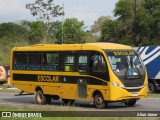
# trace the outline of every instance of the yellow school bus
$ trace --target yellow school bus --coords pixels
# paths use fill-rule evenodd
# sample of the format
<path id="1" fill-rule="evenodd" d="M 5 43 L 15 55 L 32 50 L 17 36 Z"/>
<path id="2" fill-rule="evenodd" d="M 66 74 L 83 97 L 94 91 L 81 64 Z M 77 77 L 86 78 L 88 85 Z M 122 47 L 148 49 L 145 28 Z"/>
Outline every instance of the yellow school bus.
<path id="1" fill-rule="evenodd" d="M 49 104 L 53 98 L 55 100 L 61 99 L 64 104 L 71 105 L 76 100 L 83 100 L 88 101 L 93 104 L 98 108 L 104 108 L 110 102 L 122 101 L 127 106 L 133 106 L 138 99 L 147 97 L 147 83 L 147 74 L 144 66 L 138 54 L 129 46 L 119 44 L 109 43 L 88 43 L 84 44 L 39 44 L 31 46 L 23 47 L 16 47 L 12 49 L 10 59 L 10 83 L 16 87 L 28 93 L 34 93 L 34 99 L 37 104 Z"/>

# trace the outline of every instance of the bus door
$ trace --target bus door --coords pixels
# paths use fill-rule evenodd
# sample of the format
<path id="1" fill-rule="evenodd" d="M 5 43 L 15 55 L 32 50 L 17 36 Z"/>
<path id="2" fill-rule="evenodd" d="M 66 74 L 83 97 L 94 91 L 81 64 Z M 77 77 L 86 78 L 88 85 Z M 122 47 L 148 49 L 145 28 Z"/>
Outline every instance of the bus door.
<path id="1" fill-rule="evenodd" d="M 78 94 L 78 97 L 81 98 L 87 98 L 87 79 L 89 78 L 85 77 L 80 77 L 82 76 L 78 77 L 77 86 L 78 90 L 77 88 L 78 92 L 77 90 Z M 79 73 L 83 74 L 87 74 L 88 70 L 88 60 L 89 56 L 86 54 L 82 54 L 78 56 L 78 67 L 77 68 Z"/>
<path id="2" fill-rule="evenodd" d="M 87 96 L 87 80 L 82 78 L 79 78 L 78 81 L 78 97 L 81 98 L 86 98 Z"/>

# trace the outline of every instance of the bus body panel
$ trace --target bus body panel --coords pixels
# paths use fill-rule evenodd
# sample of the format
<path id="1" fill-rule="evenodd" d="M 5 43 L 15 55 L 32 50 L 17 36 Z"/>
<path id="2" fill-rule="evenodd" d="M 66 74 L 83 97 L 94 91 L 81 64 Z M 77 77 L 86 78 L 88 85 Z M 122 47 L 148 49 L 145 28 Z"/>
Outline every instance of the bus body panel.
<path id="1" fill-rule="evenodd" d="M 22 90 L 29 93 L 34 93 L 36 87 L 40 87 L 43 90 L 44 94 L 53 95 L 57 95 L 62 98 L 67 99 L 82 100 L 86 100 L 90 101 L 92 100 L 94 96 L 93 96 L 97 91 L 101 93 L 106 101 L 117 101 L 127 99 L 138 98 L 142 98 L 147 96 L 147 86 L 143 87 L 140 91 L 136 92 L 139 96 L 133 96 L 133 92 L 130 92 L 120 87 L 113 86 L 112 82 L 116 82 L 123 85 L 123 84 L 113 72 L 111 66 L 110 66 L 108 58 L 105 53 L 104 50 L 132 50 L 132 48 L 128 46 L 118 44 L 106 43 L 89 43 L 89 44 L 55 45 L 36 45 L 25 47 L 23 47 L 13 48 L 11 52 L 10 69 L 11 76 L 10 77 L 10 83 Z M 33 70 L 13 70 L 14 58 L 14 53 L 19 52 L 41 52 L 39 53 L 48 52 L 55 52 L 64 53 L 61 55 L 85 55 L 87 54 L 90 58 L 90 54 L 86 53 L 85 51 L 99 52 L 104 57 L 108 71 L 108 78 L 103 79 L 101 75 L 99 77 L 95 74 L 91 74 L 90 72 L 86 73 L 81 72 L 77 71 L 72 72 L 66 71 L 62 71 L 62 67 L 64 63 L 59 66 L 61 70 L 59 71 L 54 71 L 50 70 L 46 71 L 38 70 L 37 71 Z M 148 84 L 147 83 L 147 74 L 145 77 L 144 85 Z M 59 56 L 62 58 L 65 56 Z M 100 82 L 95 82 L 95 81 L 99 81 Z M 62 61 L 61 58 L 60 61 Z M 97 85 L 95 84 L 98 83 Z"/>

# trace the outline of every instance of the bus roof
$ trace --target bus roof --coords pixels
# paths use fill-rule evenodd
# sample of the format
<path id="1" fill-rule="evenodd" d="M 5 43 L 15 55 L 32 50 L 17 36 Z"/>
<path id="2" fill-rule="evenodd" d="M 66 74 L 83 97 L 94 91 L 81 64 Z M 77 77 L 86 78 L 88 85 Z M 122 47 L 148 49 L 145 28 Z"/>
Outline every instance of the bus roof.
<path id="1" fill-rule="evenodd" d="M 96 43 L 88 43 L 84 44 L 84 46 L 89 47 L 90 46 L 91 47 L 95 47 L 108 50 L 111 50 L 120 49 L 118 50 L 123 49 L 133 49 L 129 46 L 115 43 L 110 43 L 104 42 L 100 43 L 102 42 L 99 43 L 99 42 Z"/>
<path id="2" fill-rule="evenodd" d="M 112 43 L 105 43 L 107 42 L 102 43 L 96 42 L 98 43 L 92 43 L 76 44 L 38 44 L 30 46 L 22 47 L 17 47 L 13 48 L 13 51 L 30 51 L 30 50 L 34 51 L 38 51 L 43 50 L 43 51 L 54 50 L 60 51 L 67 50 L 65 51 L 70 50 L 96 50 L 102 49 L 111 50 L 122 50 L 133 49 L 129 46 L 120 44 Z"/>

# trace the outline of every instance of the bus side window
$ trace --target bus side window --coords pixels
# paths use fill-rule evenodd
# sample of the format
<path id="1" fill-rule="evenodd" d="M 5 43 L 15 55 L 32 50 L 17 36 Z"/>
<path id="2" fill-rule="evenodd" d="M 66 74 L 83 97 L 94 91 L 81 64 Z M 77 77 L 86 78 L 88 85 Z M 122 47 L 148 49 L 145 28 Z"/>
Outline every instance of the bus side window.
<path id="1" fill-rule="evenodd" d="M 41 53 L 30 53 L 29 56 L 29 66 L 30 70 L 40 70 L 41 64 Z"/>
<path id="2" fill-rule="evenodd" d="M 26 68 L 26 67 L 27 53 L 15 53 L 13 59 L 13 69 L 18 70 L 25 70 Z"/>
<path id="3" fill-rule="evenodd" d="M 57 53 L 53 53 L 53 55 L 52 60 L 53 58 L 52 63 L 52 70 L 58 70 L 59 68 L 59 54 Z"/>
<path id="4" fill-rule="evenodd" d="M 107 72 L 107 68 L 105 60 L 102 54 L 98 53 L 95 53 L 95 54 L 91 56 L 90 65 L 90 70 L 93 72 Z"/>
<path id="5" fill-rule="evenodd" d="M 74 71 L 75 69 L 75 62 L 74 61 L 75 57 L 71 55 L 67 56 L 65 56 L 65 57 L 64 61 L 65 59 L 64 64 L 64 71 Z"/>
<path id="6" fill-rule="evenodd" d="M 99 55 L 98 67 L 98 71 L 101 72 L 107 72 L 107 66 L 104 58 L 102 54 Z"/>
<path id="7" fill-rule="evenodd" d="M 59 66 L 58 62 L 59 58 L 59 54 L 57 53 L 45 53 L 43 54 L 42 63 L 42 70 L 51 70 L 55 71 L 58 70 Z"/>
<path id="8" fill-rule="evenodd" d="M 87 56 L 83 55 L 81 56 L 79 56 L 78 61 L 78 71 L 81 72 L 87 72 L 88 66 L 87 68 L 87 63 L 88 59 Z"/>

